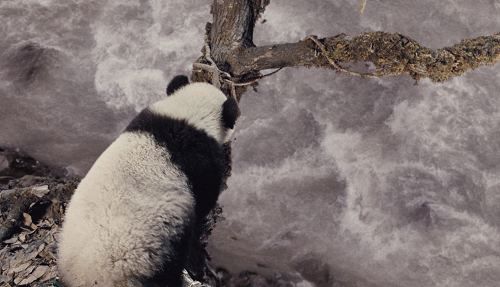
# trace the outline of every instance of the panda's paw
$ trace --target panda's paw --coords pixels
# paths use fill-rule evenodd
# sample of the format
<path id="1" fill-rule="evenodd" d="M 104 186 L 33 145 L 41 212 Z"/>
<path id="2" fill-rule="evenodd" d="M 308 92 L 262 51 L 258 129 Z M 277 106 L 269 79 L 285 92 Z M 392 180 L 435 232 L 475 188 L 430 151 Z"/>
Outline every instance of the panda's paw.
<path id="1" fill-rule="evenodd" d="M 187 270 L 184 269 L 182 274 L 183 278 L 183 287 L 212 287 L 210 286 L 202 283 L 191 278 L 191 277 L 187 271 Z"/>

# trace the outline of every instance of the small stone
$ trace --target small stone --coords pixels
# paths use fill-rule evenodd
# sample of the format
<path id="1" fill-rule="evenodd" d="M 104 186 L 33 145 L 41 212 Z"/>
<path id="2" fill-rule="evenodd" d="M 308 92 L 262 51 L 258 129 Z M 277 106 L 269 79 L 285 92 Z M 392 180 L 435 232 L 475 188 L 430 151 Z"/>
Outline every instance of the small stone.
<path id="1" fill-rule="evenodd" d="M 39 253 L 44 249 L 46 245 L 43 243 L 38 247 L 37 252 L 38 250 L 38 254 Z"/>
<path id="2" fill-rule="evenodd" d="M 26 262 L 22 264 L 13 268 L 11 268 L 8 272 L 8 274 L 13 273 L 20 273 L 22 271 L 26 270 L 31 264 L 31 262 Z"/>
<path id="3" fill-rule="evenodd" d="M 40 278 L 39 282 L 43 282 L 54 279 L 57 277 L 57 270 L 56 266 L 51 266 L 49 272 L 48 270 L 42 278 Z M 53 285 L 56 286 L 60 286 L 58 285 Z"/>
<path id="4" fill-rule="evenodd" d="M 27 277 L 22 280 L 17 284 L 21 285 L 26 285 L 31 283 L 43 276 L 49 269 L 49 267 L 44 265 L 40 265 L 42 266 L 39 266 Z"/>
<path id="5" fill-rule="evenodd" d="M 39 253 L 38 249 L 25 254 L 24 259 L 27 260 L 31 260 L 38 256 L 38 255 L 40 252 Z"/>
<path id="6" fill-rule="evenodd" d="M 26 240 L 26 235 L 25 233 L 21 233 L 18 237 L 19 241 L 21 242 L 25 242 Z"/>
<path id="7" fill-rule="evenodd" d="M 30 266 L 25 270 L 17 275 L 14 280 L 14 282 L 16 285 L 20 285 L 20 281 L 21 283 L 26 277 L 29 274 L 34 270 L 36 266 Z"/>
<path id="8" fill-rule="evenodd" d="M 17 192 L 19 190 L 15 189 L 5 189 L 7 190 L 2 190 L 0 193 L 0 199 L 3 198 L 7 198 L 11 196 Z"/>
<path id="9" fill-rule="evenodd" d="M 8 244 L 12 244 L 17 242 L 18 240 L 18 238 L 17 237 L 13 237 L 7 240 L 4 240 L 3 243 Z"/>
<path id="10" fill-rule="evenodd" d="M 9 162 L 7 158 L 4 155 L 0 155 L 0 172 L 1 172 L 9 168 Z"/>
<path id="11" fill-rule="evenodd" d="M 49 190 L 48 185 L 43 185 L 41 186 L 33 187 L 31 192 L 35 195 L 40 198 L 44 196 L 49 193 Z"/>
<path id="12" fill-rule="evenodd" d="M 0 274 L 0 284 L 3 284 L 1 285 L 0 286 L 3 287 L 11 287 L 13 286 L 8 283 L 11 281 L 12 281 L 12 276 L 7 276 L 3 274 Z"/>
<path id="13" fill-rule="evenodd" d="M 27 213 L 23 213 L 23 224 L 28 227 L 30 227 L 33 222 L 31 216 Z"/>

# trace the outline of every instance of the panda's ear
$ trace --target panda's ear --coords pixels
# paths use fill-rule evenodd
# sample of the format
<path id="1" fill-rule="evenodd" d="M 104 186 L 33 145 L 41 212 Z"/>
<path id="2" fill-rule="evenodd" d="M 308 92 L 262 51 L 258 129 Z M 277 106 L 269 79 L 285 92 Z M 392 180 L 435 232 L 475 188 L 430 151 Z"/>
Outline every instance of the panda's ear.
<path id="1" fill-rule="evenodd" d="M 240 114 L 240 110 L 237 101 L 232 97 L 230 97 L 224 102 L 222 110 L 222 119 L 224 127 L 228 128 L 233 129 L 237 119 L 238 118 Z"/>
<path id="2" fill-rule="evenodd" d="M 171 95 L 172 94 L 179 89 L 189 84 L 189 80 L 187 76 L 183 75 L 177 75 L 171 80 L 167 87 L 166 91 L 167 95 Z"/>

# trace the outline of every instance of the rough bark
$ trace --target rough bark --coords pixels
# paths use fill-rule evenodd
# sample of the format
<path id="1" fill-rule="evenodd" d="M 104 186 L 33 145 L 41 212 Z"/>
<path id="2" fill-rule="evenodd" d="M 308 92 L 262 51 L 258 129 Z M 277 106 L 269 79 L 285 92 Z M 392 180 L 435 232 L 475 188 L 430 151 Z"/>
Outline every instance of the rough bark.
<path id="1" fill-rule="evenodd" d="M 245 49 L 236 57 L 237 61 L 232 61 L 231 70 L 238 74 L 244 74 L 249 72 L 282 67 L 304 66 L 337 69 L 328 62 L 328 57 L 340 66 L 345 63 L 372 62 L 377 69 L 368 75 L 379 76 L 408 74 L 415 79 L 428 78 L 436 82 L 441 82 L 462 74 L 483 65 L 492 64 L 500 60 L 500 33 L 490 36 L 485 36 L 464 40 L 454 46 L 433 50 L 425 47 L 408 37 L 397 33 L 375 32 L 368 32 L 352 38 L 342 35 L 317 40 L 323 45 L 327 52 L 325 55 L 314 42 L 307 39 L 297 43 L 266 46 Z"/>
<path id="2" fill-rule="evenodd" d="M 288 43 L 257 47 L 253 43 L 253 32 L 256 21 L 269 3 L 269 0 L 214 0 L 212 6 L 213 22 L 207 24 L 207 44 L 211 51 L 211 58 L 207 57 L 206 49 L 203 50 L 204 56 L 199 58 L 197 63 L 216 65 L 219 72 L 230 74 L 219 79 L 222 90 L 229 94 L 232 88 L 238 99 L 245 90 L 245 83 L 254 83 L 261 77 L 260 70 L 290 67 L 315 67 L 332 69 L 363 77 L 377 77 L 407 74 L 416 80 L 428 78 L 436 82 L 441 82 L 463 74 L 468 71 L 484 65 L 493 64 L 500 60 L 500 33 L 464 40 L 454 46 L 433 50 L 425 47 L 409 37 L 397 33 L 371 32 L 352 37 L 342 34 L 335 36 L 316 40 L 314 36 L 295 43 Z M 192 77 L 194 81 L 202 81 L 215 82 L 214 72 L 195 67 Z M 370 61 L 376 68 L 372 71 L 350 71 L 347 64 Z"/>
<path id="3" fill-rule="evenodd" d="M 212 23 L 208 23 L 206 27 L 206 33 L 207 43 L 210 49 L 210 55 L 218 69 L 231 74 L 231 81 L 236 82 L 244 82 L 250 79 L 256 79 L 259 75 L 259 70 L 247 71 L 244 73 L 236 73 L 232 70 L 233 64 L 242 52 L 248 48 L 255 47 L 253 40 L 253 34 L 255 23 L 265 8 L 270 2 L 270 0 L 214 0 L 211 9 L 213 17 Z M 192 75 L 192 79 L 195 81 L 213 82 L 213 71 L 201 70 L 194 67 Z M 202 52 L 205 56 L 198 58 L 197 63 L 210 64 L 207 58 L 207 52 L 205 47 Z M 231 93 L 231 87 L 227 82 L 223 82 L 221 86 L 222 90 L 229 94 Z M 236 89 L 237 95 L 241 95 L 245 90 L 244 86 L 232 87 Z"/>

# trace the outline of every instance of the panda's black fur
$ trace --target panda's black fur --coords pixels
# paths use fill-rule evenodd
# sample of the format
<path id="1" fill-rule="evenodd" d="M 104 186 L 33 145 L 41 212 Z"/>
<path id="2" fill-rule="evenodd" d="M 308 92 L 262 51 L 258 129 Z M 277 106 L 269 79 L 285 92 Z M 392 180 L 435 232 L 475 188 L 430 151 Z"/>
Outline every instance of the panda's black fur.
<path id="1" fill-rule="evenodd" d="M 190 84 L 186 76 L 176 76 L 167 87 L 167 94 L 173 99 L 161 101 L 147 108 L 134 118 L 119 138 L 101 155 L 77 189 L 69 205 L 61 234 L 58 264 L 62 281 L 67 287 L 86 286 L 128 286 L 135 287 L 158 286 L 182 286 L 182 271 L 185 267 L 190 245 L 198 233 L 207 215 L 214 207 L 230 171 L 229 138 L 239 113 L 237 102 L 233 98 L 226 99 L 218 89 L 208 84 Z M 114 223 L 123 225 L 118 228 Z"/>
<path id="2" fill-rule="evenodd" d="M 178 166 L 187 177 L 196 200 L 196 214 L 204 217 L 214 207 L 223 183 L 224 170 L 226 165 L 223 147 L 212 138 L 202 131 L 192 127 L 185 121 L 157 115 L 146 109 L 141 112 L 129 125 L 125 130 L 129 132 L 146 133 L 152 136 L 159 145 L 168 150 L 171 155 L 171 161 Z"/>
<path id="3" fill-rule="evenodd" d="M 174 77 L 167 86 L 166 93 L 167 95 L 171 95 L 172 94 L 179 89 L 189 84 L 189 80 L 187 76 L 183 75 L 178 75 Z"/>

